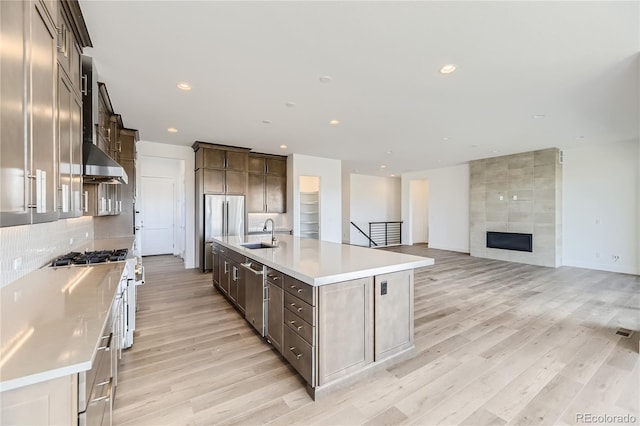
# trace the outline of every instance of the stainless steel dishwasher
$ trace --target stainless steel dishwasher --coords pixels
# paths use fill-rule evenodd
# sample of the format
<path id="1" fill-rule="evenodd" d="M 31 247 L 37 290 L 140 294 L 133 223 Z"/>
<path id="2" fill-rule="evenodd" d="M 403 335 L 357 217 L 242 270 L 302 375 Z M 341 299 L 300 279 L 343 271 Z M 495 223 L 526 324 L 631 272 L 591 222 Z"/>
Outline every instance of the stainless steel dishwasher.
<path id="1" fill-rule="evenodd" d="M 245 318 L 258 332 L 262 336 L 266 336 L 265 323 L 267 298 L 265 294 L 266 290 L 264 275 L 265 266 L 248 258 L 246 263 L 241 263 L 241 266 L 246 270 L 245 277 L 245 295 L 246 299 L 245 312 Z"/>

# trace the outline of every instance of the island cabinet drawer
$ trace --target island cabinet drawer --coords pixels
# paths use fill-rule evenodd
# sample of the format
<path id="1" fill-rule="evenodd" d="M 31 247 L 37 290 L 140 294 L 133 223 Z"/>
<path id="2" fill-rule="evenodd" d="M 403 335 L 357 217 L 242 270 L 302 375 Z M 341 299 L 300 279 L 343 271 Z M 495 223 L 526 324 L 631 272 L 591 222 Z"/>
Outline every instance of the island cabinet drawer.
<path id="1" fill-rule="evenodd" d="M 292 294 L 308 303 L 309 305 L 315 306 L 314 287 L 300 281 L 292 277 L 285 275 L 285 279 L 284 288 L 288 293 Z"/>
<path id="2" fill-rule="evenodd" d="M 246 259 L 246 257 L 241 253 L 236 252 L 232 250 L 229 250 L 227 254 L 228 258 L 238 263 L 245 263 Z"/>
<path id="3" fill-rule="evenodd" d="M 266 281 L 278 287 L 282 288 L 284 277 L 284 275 L 280 272 L 276 270 L 267 267 L 266 272 Z"/>
<path id="4" fill-rule="evenodd" d="M 284 304 L 286 309 L 294 313 L 305 321 L 312 325 L 315 325 L 314 317 L 313 312 L 313 307 L 304 301 L 294 296 L 289 293 L 284 293 Z"/>
<path id="5" fill-rule="evenodd" d="M 315 379 L 313 374 L 314 356 L 314 352 L 313 347 L 288 327 L 284 327 L 283 348 L 283 353 L 285 358 L 298 372 L 308 384 L 315 387 Z"/>
<path id="6" fill-rule="evenodd" d="M 314 344 L 314 327 L 310 324 L 289 310 L 284 310 L 284 323 L 295 332 L 300 336 L 308 343 L 312 345 Z"/>

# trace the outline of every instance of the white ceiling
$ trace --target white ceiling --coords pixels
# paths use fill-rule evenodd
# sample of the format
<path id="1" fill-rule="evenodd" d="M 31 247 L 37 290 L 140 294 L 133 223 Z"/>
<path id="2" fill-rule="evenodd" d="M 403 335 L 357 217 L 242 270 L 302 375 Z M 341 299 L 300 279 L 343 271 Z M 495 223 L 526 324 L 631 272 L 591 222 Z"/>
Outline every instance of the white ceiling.
<path id="1" fill-rule="evenodd" d="M 550 2 L 436 2 L 319 2 L 91 1 L 79 1 L 94 45 L 85 52 L 95 58 L 100 80 L 106 83 L 115 111 L 122 114 L 125 126 L 139 129 L 142 140 L 189 146 L 196 140 L 247 147 L 262 152 L 284 154 L 295 153 L 341 159 L 345 170 L 374 175 L 387 175 L 462 163 L 470 160 L 550 147 L 566 148 L 587 143 L 607 144 L 639 138 L 640 1 Z M 455 63 L 458 71 L 448 75 L 439 74 L 441 65 Z M 188 93 L 175 88 L 179 81 L 189 82 L 194 88 Z M 331 76 L 331 83 L 321 83 L 321 76 Z M 334 118 L 341 121 L 336 127 L 327 123 Z M 176 134 L 167 133 L 169 126 L 180 130 Z"/>

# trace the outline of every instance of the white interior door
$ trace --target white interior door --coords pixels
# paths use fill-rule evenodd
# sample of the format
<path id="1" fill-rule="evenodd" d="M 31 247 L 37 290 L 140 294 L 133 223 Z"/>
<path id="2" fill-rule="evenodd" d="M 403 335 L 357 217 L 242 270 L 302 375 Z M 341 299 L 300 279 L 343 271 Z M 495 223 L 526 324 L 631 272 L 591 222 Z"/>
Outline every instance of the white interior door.
<path id="1" fill-rule="evenodd" d="M 175 179 L 160 177 L 142 177 L 141 182 L 141 192 L 140 197 L 142 206 L 140 212 L 141 220 L 142 256 L 150 255 L 173 254 L 174 242 L 175 208 Z"/>

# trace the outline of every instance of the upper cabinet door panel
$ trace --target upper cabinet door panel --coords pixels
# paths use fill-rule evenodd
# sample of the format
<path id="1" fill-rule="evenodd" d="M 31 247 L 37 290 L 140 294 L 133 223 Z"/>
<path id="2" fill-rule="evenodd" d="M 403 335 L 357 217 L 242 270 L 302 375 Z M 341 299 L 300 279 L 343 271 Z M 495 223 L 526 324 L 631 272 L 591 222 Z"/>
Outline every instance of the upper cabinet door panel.
<path id="1" fill-rule="evenodd" d="M 55 220 L 58 216 L 56 207 L 57 189 L 57 159 L 55 135 L 55 119 L 56 101 L 55 97 L 57 52 L 56 45 L 56 31 L 49 19 L 39 8 L 38 3 L 32 8 L 31 70 L 31 127 L 32 131 L 31 140 L 32 157 L 31 178 L 31 201 L 33 213 L 33 221 L 38 222 Z"/>
<path id="2" fill-rule="evenodd" d="M 0 226 L 10 226 L 30 223 L 31 217 L 27 206 L 29 190 L 27 175 L 28 169 L 26 123 L 27 112 L 26 99 L 23 92 L 27 79 L 27 69 L 24 52 L 25 41 L 23 29 L 28 18 L 29 4 L 25 2 L 0 1 L 0 67 L 0 91 L 2 98 L 0 105 L 0 171 Z"/>
<path id="3" fill-rule="evenodd" d="M 264 174 L 266 169 L 265 168 L 265 157 L 260 157 L 249 155 L 248 160 L 248 172 L 255 174 Z"/>
<path id="4" fill-rule="evenodd" d="M 226 178 L 226 193 L 231 194 L 244 195 L 246 192 L 247 178 L 247 174 L 244 172 L 238 172 L 229 170 L 225 172 Z"/>
<path id="5" fill-rule="evenodd" d="M 224 171 L 220 170 L 202 169 L 203 177 L 203 192 L 206 194 L 225 194 L 224 181 Z"/>
<path id="6" fill-rule="evenodd" d="M 286 168 L 287 166 L 286 159 L 266 158 L 266 173 L 270 175 L 279 176 L 286 176 Z"/>
<path id="7" fill-rule="evenodd" d="M 71 147 L 72 151 L 71 158 L 71 171 L 72 175 L 71 180 L 71 215 L 75 217 L 82 217 L 82 199 L 81 195 L 82 191 L 82 113 L 82 101 L 78 98 L 73 98 L 71 102 Z M 130 178 L 130 180 L 135 178 L 135 172 Z"/>
<path id="8" fill-rule="evenodd" d="M 261 174 L 256 174 L 248 173 L 248 184 L 246 205 L 247 205 L 247 213 L 263 213 L 265 210 L 265 175 Z"/>
<path id="9" fill-rule="evenodd" d="M 57 107 L 58 129 L 58 208 L 60 217 L 68 217 L 72 216 L 71 202 L 72 194 L 72 164 L 71 119 L 71 111 L 73 95 L 73 90 L 70 83 L 64 74 L 60 70 L 58 80 L 58 103 Z"/>
<path id="10" fill-rule="evenodd" d="M 273 176 L 267 175 L 265 188 L 266 196 L 266 213 L 286 213 L 286 178 L 284 177 Z"/>
<path id="11" fill-rule="evenodd" d="M 230 170 L 243 171 L 247 171 L 248 154 L 246 152 L 228 151 L 226 153 L 226 169 Z"/>
<path id="12" fill-rule="evenodd" d="M 222 169 L 225 165 L 225 151 L 213 149 L 208 149 L 200 148 L 204 150 L 202 154 L 203 162 L 203 167 L 208 168 L 217 168 Z"/>

